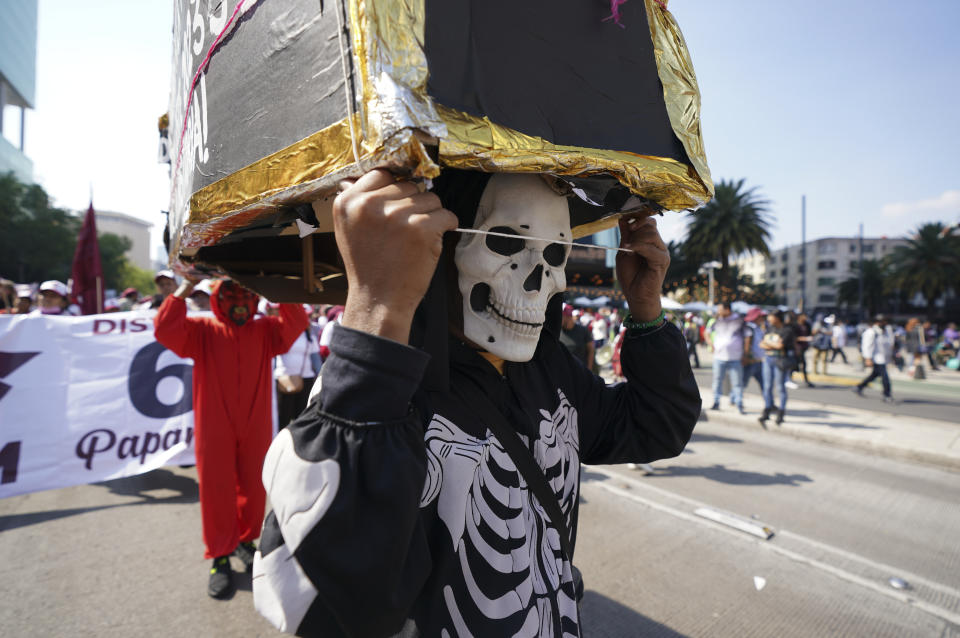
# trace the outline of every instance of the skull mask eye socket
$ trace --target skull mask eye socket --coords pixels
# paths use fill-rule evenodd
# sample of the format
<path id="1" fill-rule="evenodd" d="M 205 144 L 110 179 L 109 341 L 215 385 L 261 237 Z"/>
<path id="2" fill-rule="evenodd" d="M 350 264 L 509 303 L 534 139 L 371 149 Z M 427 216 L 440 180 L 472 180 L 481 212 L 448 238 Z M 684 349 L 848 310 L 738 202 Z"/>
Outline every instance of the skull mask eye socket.
<path id="1" fill-rule="evenodd" d="M 486 235 L 485 243 L 488 248 L 494 252 L 501 255 L 508 256 L 515 254 L 521 251 L 525 248 L 526 244 L 525 240 L 514 229 L 504 226 L 497 226 L 490 229 L 488 232 L 512 235 L 515 237 L 506 237 L 495 235 Z"/>
<path id="2" fill-rule="evenodd" d="M 563 244 L 553 243 L 546 247 L 543 252 L 543 257 L 547 264 L 554 267 L 560 266 L 563 263 L 566 256 L 566 248 Z"/>

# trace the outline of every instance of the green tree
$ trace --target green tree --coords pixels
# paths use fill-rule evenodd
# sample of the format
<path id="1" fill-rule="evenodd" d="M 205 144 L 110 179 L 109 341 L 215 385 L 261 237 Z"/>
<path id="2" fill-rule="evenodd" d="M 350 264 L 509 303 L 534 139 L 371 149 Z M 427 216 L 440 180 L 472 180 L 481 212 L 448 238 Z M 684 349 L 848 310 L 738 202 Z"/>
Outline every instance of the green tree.
<path id="1" fill-rule="evenodd" d="M 897 246 L 889 258 L 890 271 L 886 291 L 900 290 L 910 295 L 920 292 L 927 302 L 927 317 L 933 317 L 935 310 L 934 302 L 949 290 L 960 287 L 960 238 L 945 230 L 945 225 L 939 222 L 921 224 L 906 245 Z"/>
<path id="2" fill-rule="evenodd" d="M 138 290 L 142 295 L 153 293 L 155 289 L 154 278 L 154 273 L 148 270 L 139 268 L 125 259 L 116 288 L 118 294 L 127 288 L 132 287 Z"/>
<path id="3" fill-rule="evenodd" d="M 0 274 L 19 282 L 31 282 L 56 279 L 66 282 L 70 275 L 76 238 L 80 225 L 80 220 L 66 211 L 52 206 L 49 197 L 40 185 L 23 185 L 12 172 L 0 176 Z"/>
<path id="4" fill-rule="evenodd" d="M 22 184 L 11 172 L 0 176 L 0 275 L 24 283 L 56 279 L 66 283 L 71 275 L 73 259 L 82 219 L 64 210 L 51 205 L 49 197 L 41 186 Z M 110 233 L 97 233 L 104 280 L 104 289 L 112 288 L 119 291 L 131 285 L 143 291 L 153 290 L 153 275 L 130 264 L 125 254 L 133 245 L 129 238 Z"/>
<path id="5" fill-rule="evenodd" d="M 110 233 L 98 233 L 98 241 L 105 289 L 123 290 L 121 280 L 128 261 L 125 254 L 132 246 L 132 242 L 129 238 Z"/>
<path id="6" fill-rule="evenodd" d="M 863 274 L 864 309 L 869 317 L 874 316 L 884 305 L 886 300 L 885 285 L 888 276 L 886 266 L 883 262 L 875 260 L 864 260 L 862 264 Z M 838 286 L 838 302 L 845 305 L 849 308 L 857 308 L 859 304 L 860 270 L 861 266 L 857 265 L 854 269 L 854 275 L 841 282 Z"/>
<path id="7" fill-rule="evenodd" d="M 766 257 L 770 254 L 768 242 L 771 237 L 770 230 L 772 223 L 768 210 L 768 202 L 757 195 L 756 188 L 744 189 L 745 179 L 737 181 L 722 180 L 715 186 L 715 196 L 706 206 L 691 214 L 692 218 L 688 226 L 682 252 L 689 261 L 697 265 L 714 260 L 719 260 L 723 268 L 716 273 L 717 280 L 728 286 L 735 285 L 736 279 L 729 267 L 731 258 L 746 253 L 758 252 Z"/>

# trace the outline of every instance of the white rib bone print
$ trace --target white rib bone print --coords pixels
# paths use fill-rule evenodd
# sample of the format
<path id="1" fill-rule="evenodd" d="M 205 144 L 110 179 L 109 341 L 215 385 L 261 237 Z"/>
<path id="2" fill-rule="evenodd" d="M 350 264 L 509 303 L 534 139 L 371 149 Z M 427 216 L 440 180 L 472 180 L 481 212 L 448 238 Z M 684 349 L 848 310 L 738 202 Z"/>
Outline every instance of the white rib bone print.
<path id="1" fill-rule="evenodd" d="M 448 419 L 435 414 L 425 434 L 428 462 L 428 473 L 421 499 L 421 508 L 437 500 L 437 513 L 448 530 L 462 568 L 463 586 L 470 596 L 457 599 L 449 585 L 444 590 L 444 598 L 453 626 L 446 631 L 451 636 L 479 635 L 482 629 L 466 627 L 462 610 L 469 604 L 491 621 L 519 614 L 523 621 L 517 637 L 554 636 L 552 604 L 548 594 L 572 580 L 569 562 L 563 559 L 558 536 L 500 443 L 488 429 L 484 439 L 469 435 Z M 559 404 L 554 412 L 540 410 L 539 437 L 533 448 L 534 457 L 545 472 L 568 521 L 577 497 L 579 464 L 577 412 L 559 389 Z M 560 615 L 569 619 L 568 625 L 577 626 L 576 602 L 561 591 L 558 596 Z M 503 578 L 480 578 L 477 574 L 492 571 Z"/>

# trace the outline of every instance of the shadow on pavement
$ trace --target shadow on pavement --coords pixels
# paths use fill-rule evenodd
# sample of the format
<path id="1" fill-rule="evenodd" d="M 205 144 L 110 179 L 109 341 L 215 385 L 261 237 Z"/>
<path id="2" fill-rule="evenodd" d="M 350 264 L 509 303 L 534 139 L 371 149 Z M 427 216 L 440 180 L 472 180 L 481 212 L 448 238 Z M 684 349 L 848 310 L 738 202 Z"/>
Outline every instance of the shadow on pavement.
<path id="1" fill-rule="evenodd" d="M 711 442 L 722 443 L 743 443 L 742 439 L 733 438 L 716 435 L 699 434 L 695 431 L 690 439 L 690 443 L 701 443 L 699 442 L 707 443 Z"/>
<path id="2" fill-rule="evenodd" d="M 896 404 L 911 404 L 930 405 L 951 406 L 955 406 L 956 402 L 933 400 L 934 399 L 918 398 L 906 398 L 896 400 Z"/>
<path id="3" fill-rule="evenodd" d="M 198 484 L 195 478 L 175 473 L 166 469 L 158 469 L 142 474 L 93 484 L 108 488 L 114 494 L 125 496 L 133 496 L 141 498 L 143 502 L 176 504 L 198 502 Z M 180 494 L 160 497 L 148 493 L 156 490 L 172 491 Z M 129 505 L 138 503 L 125 503 Z"/>
<path id="4" fill-rule="evenodd" d="M 97 506 L 38 512 L 0 516 L 0 532 L 29 526 L 63 518 L 95 511 L 110 509 L 120 505 L 108 505 L 104 506 Z"/>
<path id="5" fill-rule="evenodd" d="M 176 504 L 198 502 L 198 486 L 196 480 L 190 477 L 176 474 L 168 470 L 159 469 L 144 474 L 92 484 L 105 487 L 116 495 L 137 497 L 141 500 L 77 508 L 63 509 L 0 516 L 0 531 L 10 530 L 91 512 L 145 504 Z M 147 493 L 156 490 L 171 491 L 175 494 L 158 496 Z"/>
<path id="6" fill-rule="evenodd" d="M 607 479 L 608 477 L 604 474 L 599 473 L 590 471 L 585 469 L 581 469 L 581 482 L 595 481 L 602 481 Z"/>
<path id="7" fill-rule="evenodd" d="M 789 409 L 789 405 L 788 403 L 786 414 L 787 416 L 804 417 L 822 419 L 829 418 L 830 412 L 823 410 L 793 410 Z"/>
<path id="8" fill-rule="evenodd" d="M 685 638 L 685 635 L 680 633 L 596 592 L 587 590 L 581 603 L 583 634 L 592 638 L 623 638 L 629 636 L 639 636 L 659 638 Z"/>
<path id="9" fill-rule="evenodd" d="M 871 426 L 852 422 L 830 421 L 822 421 L 820 422 L 800 423 L 792 422 L 791 425 L 801 427 L 805 425 L 810 425 L 825 426 L 833 428 L 843 428 L 867 430 L 877 430 L 882 428 L 875 426 Z M 788 409 L 786 417 L 787 416 L 788 423 L 792 413 Z"/>
<path id="10" fill-rule="evenodd" d="M 657 467 L 657 471 L 651 478 L 678 476 L 697 476 L 725 484 L 736 485 L 754 485 L 758 486 L 777 485 L 797 486 L 801 483 L 809 483 L 813 480 L 806 475 L 777 473 L 772 475 L 755 472 L 728 469 L 722 463 L 711 466 L 699 467 L 685 467 L 681 466 Z"/>

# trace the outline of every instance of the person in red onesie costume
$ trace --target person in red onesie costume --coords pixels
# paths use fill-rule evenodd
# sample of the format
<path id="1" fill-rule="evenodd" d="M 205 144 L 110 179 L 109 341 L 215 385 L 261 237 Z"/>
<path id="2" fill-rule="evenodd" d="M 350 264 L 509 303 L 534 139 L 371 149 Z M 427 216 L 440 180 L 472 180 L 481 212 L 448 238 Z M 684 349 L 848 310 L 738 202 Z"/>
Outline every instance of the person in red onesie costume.
<path id="1" fill-rule="evenodd" d="M 271 365 L 273 357 L 286 352 L 308 325 L 308 318 L 301 304 L 280 304 L 279 316 L 254 318 L 258 296 L 228 279 L 213 284 L 211 309 L 216 317 L 187 317 L 185 299 L 191 294 L 195 282 L 188 280 L 164 300 L 155 318 L 155 339 L 176 354 L 193 359 L 193 400 L 196 454 L 205 556 L 213 559 L 208 588 L 209 595 L 215 598 L 225 598 L 234 590 L 229 556 L 234 553 L 250 571 L 256 549 L 253 540 L 259 536 L 265 509 L 265 491 L 261 481 L 263 460 L 272 438 L 271 388 L 273 383 Z"/>

